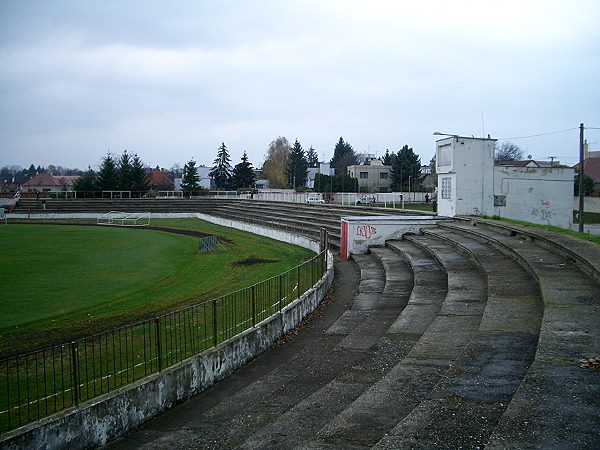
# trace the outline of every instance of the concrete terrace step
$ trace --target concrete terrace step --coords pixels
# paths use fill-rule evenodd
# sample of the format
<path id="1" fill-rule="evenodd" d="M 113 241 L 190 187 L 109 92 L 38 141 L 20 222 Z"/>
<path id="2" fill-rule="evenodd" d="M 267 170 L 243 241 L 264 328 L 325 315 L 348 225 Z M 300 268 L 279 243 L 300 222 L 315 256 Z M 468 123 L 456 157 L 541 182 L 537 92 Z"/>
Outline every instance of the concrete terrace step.
<path id="1" fill-rule="evenodd" d="M 458 318 L 456 305 L 460 300 L 456 294 L 459 288 L 466 297 L 479 298 L 481 303 L 485 303 L 485 283 L 476 266 L 466 257 L 455 254 L 449 246 L 442 243 L 434 249 L 425 249 L 405 241 L 395 241 L 388 244 L 404 255 L 414 269 L 414 287 L 408 304 L 402 312 L 400 317 L 388 331 L 385 336 L 414 342 L 414 347 L 383 378 L 366 391 L 318 434 L 316 438 L 301 448 L 366 448 L 376 445 L 402 426 L 404 433 L 408 432 L 406 423 L 419 411 L 426 410 L 432 415 L 435 411 L 435 401 L 431 399 L 434 389 L 442 383 L 476 330 L 481 314 L 481 310 L 463 312 L 464 316 Z M 448 278 L 448 285 L 442 266 L 451 272 L 460 270 L 466 278 L 458 284 L 458 277 Z M 420 301 L 429 308 L 420 308 L 420 315 L 411 310 L 411 305 L 420 305 Z M 405 440 L 400 447 L 391 442 L 390 447 L 397 448 L 409 447 Z M 435 428 L 435 421 L 426 424 Z M 406 320 L 407 316 L 412 316 L 412 320 Z M 437 297 L 437 303 L 431 303 Z"/>
<path id="2" fill-rule="evenodd" d="M 534 240 L 539 245 L 574 260 L 585 273 L 594 277 L 600 283 L 600 247 L 596 244 L 569 236 L 547 232 L 538 228 L 524 226 L 509 223 L 469 217 L 470 218 L 456 218 L 456 225 L 469 225 L 494 231 L 498 233 L 514 236 L 524 239 Z"/>
<path id="3" fill-rule="evenodd" d="M 425 401 L 401 424 L 380 443 L 377 448 L 432 447 L 440 446 L 452 448 L 484 446 L 489 440 L 511 400 L 520 386 L 534 358 L 543 308 L 536 283 L 516 262 L 490 247 L 460 235 L 433 230 L 427 234 L 436 236 L 435 241 L 427 237 L 418 238 L 426 247 L 435 248 L 438 239 L 475 258 L 487 279 L 487 301 L 479 306 L 485 306 L 477 333 L 434 389 L 429 399 Z M 453 314 L 480 314 L 467 303 L 453 309 Z"/>
<path id="4" fill-rule="evenodd" d="M 228 219 L 241 221 L 256 224 L 261 224 L 270 227 L 289 231 L 314 237 L 318 237 L 320 228 L 322 227 L 328 230 L 331 239 L 335 241 L 339 241 L 339 227 L 335 228 L 326 224 L 322 224 L 317 221 L 303 221 L 294 219 L 284 215 L 277 216 L 261 214 L 257 212 L 248 212 L 243 210 L 229 209 L 228 210 L 220 209 L 212 212 L 211 215 Z"/>
<path id="5" fill-rule="evenodd" d="M 412 347 L 413 341 L 388 339 L 385 334 L 406 303 L 412 280 L 407 274 L 407 284 L 398 288 L 406 295 L 398 294 L 395 311 L 387 307 L 382 310 L 374 303 L 371 308 L 357 300 L 336 320 L 324 329 L 309 329 L 304 331 L 315 334 L 316 340 L 308 347 L 296 349 L 290 358 L 278 363 L 276 367 L 256 381 L 223 397 L 211 407 L 202 408 L 200 413 L 179 415 L 186 424 L 176 432 L 165 431 L 158 434 L 144 434 L 141 439 L 151 438 L 154 448 L 178 446 L 209 448 L 290 448 L 304 445 L 327 423 L 332 420 L 361 394 L 384 376 Z M 359 295 L 385 290 L 385 274 L 376 256 L 366 255 L 358 261 L 360 272 L 378 278 L 380 282 L 357 286 Z M 121 443 L 123 449 L 130 446 L 126 437 Z M 287 343 L 292 349 L 298 341 Z M 194 399 L 180 407 L 185 409 Z M 351 282 L 342 278 L 339 283 Z"/>
<path id="6" fill-rule="evenodd" d="M 402 214 L 404 210 L 397 210 L 386 208 L 357 207 L 351 206 L 325 205 L 297 203 L 273 202 L 250 200 L 242 200 L 242 204 L 247 205 L 260 205 L 265 207 L 288 208 L 299 211 L 319 212 L 317 211 L 326 212 L 332 215 L 345 216 L 358 216 L 391 215 Z"/>
<path id="7" fill-rule="evenodd" d="M 340 236 L 340 226 L 335 227 L 325 223 L 321 223 L 317 218 L 311 221 L 296 220 L 287 215 L 272 215 L 256 212 L 249 212 L 242 209 L 229 208 L 227 209 L 220 208 L 210 213 L 214 216 L 251 223 L 262 224 L 266 226 L 289 231 L 318 238 L 321 226 L 328 231 L 330 243 L 333 247 L 339 248 Z"/>
<path id="8" fill-rule="evenodd" d="M 279 209 L 275 208 L 270 208 L 266 209 L 262 206 L 246 205 L 242 206 L 238 205 L 222 205 L 217 208 L 217 212 L 229 212 L 234 211 L 238 212 L 242 210 L 247 214 L 254 214 L 261 217 L 276 217 L 285 218 L 291 221 L 297 221 L 300 223 L 318 223 L 338 228 L 340 227 L 340 222 L 339 218 L 326 212 L 322 212 L 298 211 L 286 208 Z"/>
<path id="9" fill-rule="evenodd" d="M 430 308 L 422 309 L 423 314 L 419 316 L 413 307 L 411 315 L 413 321 L 405 321 L 405 327 L 400 324 L 408 309 L 416 305 L 434 306 L 438 312 L 446 292 L 446 277 L 438 263 L 428 255 L 404 242 L 397 245 L 411 247 L 411 256 L 403 256 L 405 263 L 417 268 L 414 273 L 414 284 L 408 303 L 401 312 L 399 317 L 374 347 L 386 346 L 396 350 L 395 363 L 382 378 L 375 382 L 327 424 L 308 442 L 302 444 L 297 448 L 367 448 L 378 441 L 418 404 L 421 398 L 443 371 L 437 363 L 416 361 L 407 357 L 423 334 L 422 330 L 431 324 L 436 314 L 430 314 Z M 383 263 L 386 273 L 386 281 L 383 291 L 396 298 L 394 292 L 403 292 L 409 285 L 407 281 L 411 276 L 410 271 L 406 272 L 397 252 L 390 249 L 378 249 L 373 249 Z M 387 273 L 389 269 L 395 270 L 396 278 Z M 390 250 L 392 254 L 382 250 Z"/>
<path id="10" fill-rule="evenodd" d="M 113 210 L 128 212 L 210 212 L 218 205 L 230 201 L 226 200 L 200 199 L 46 199 L 46 209 L 43 208 L 43 199 L 22 199 L 13 211 L 15 213 L 82 213 L 107 212 Z"/>
<path id="11" fill-rule="evenodd" d="M 600 393 L 600 379 L 595 372 L 579 368 L 579 359 L 598 355 L 600 343 L 600 286 L 593 278 L 581 271 L 577 263 L 572 259 L 553 252 L 537 244 L 537 240 L 525 239 L 520 235 L 508 236 L 500 229 L 473 227 L 469 225 L 454 224 L 443 227 L 476 238 L 495 246 L 499 246 L 507 254 L 512 254 L 534 274 L 538 281 L 544 304 L 544 312 L 535 359 L 522 384 L 490 440 L 490 448 L 517 448 L 525 446 L 544 447 L 600 447 L 600 436 L 597 432 L 600 416 L 597 397 Z"/>
<path id="12" fill-rule="evenodd" d="M 390 255 L 388 262 L 397 269 L 404 272 L 394 284 L 388 286 L 385 269 L 379 257 L 368 255 L 356 255 L 355 260 L 361 272 L 361 282 L 351 307 L 326 331 L 327 335 L 343 335 L 344 337 L 335 348 L 336 354 L 350 353 L 360 355 L 351 366 L 309 397 L 300 402 L 272 423 L 252 436 L 242 444 L 239 448 L 306 448 L 313 436 L 321 430 L 324 424 L 333 421 L 346 408 L 352 405 L 353 401 L 380 379 L 400 360 L 404 358 L 414 343 L 414 338 L 405 339 L 387 335 L 386 330 L 406 305 L 412 286 L 412 277 L 409 268 L 397 257 Z M 394 298 L 393 304 L 382 299 L 384 291 Z M 319 411 L 319 421 L 314 417 L 315 411 Z M 335 442 L 338 449 L 339 442 Z"/>

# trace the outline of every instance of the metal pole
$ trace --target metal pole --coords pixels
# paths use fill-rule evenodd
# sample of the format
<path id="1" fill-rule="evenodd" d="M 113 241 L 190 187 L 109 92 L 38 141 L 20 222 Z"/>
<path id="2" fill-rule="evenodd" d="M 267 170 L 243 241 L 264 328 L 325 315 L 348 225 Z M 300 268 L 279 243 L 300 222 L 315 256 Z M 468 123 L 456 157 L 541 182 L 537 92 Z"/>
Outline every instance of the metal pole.
<path id="1" fill-rule="evenodd" d="M 156 350 L 157 360 L 158 372 L 162 372 L 162 348 L 161 341 L 160 324 L 160 320 L 159 318 L 155 318 L 155 332 Z"/>
<path id="2" fill-rule="evenodd" d="M 251 288 L 251 293 L 252 299 L 251 297 L 252 305 L 252 326 L 254 327 L 256 324 L 256 285 L 252 285 Z"/>
<path id="3" fill-rule="evenodd" d="M 74 405 L 79 405 L 79 377 L 77 347 L 77 343 L 73 341 L 71 344 L 71 349 L 72 371 L 72 393 Z"/>
<path id="4" fill-rule="evenodd" d="M 579 232 L 584 232 L 584 182 L 584 157 L 583 153 L 584 131 L 584 124 L 580 123 L 580 132 L 579 147 L 580 153 L 579 176 L 579 229 L 578 227 Z"/>

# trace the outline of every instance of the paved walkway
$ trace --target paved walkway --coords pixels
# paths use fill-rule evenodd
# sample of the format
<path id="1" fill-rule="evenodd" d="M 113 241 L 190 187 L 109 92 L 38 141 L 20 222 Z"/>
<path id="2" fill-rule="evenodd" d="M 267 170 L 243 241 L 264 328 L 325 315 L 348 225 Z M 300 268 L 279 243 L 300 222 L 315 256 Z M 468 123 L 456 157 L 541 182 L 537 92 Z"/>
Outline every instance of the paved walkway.
<path id="1" fill-rule="evenodd" d="M 593 235 L 600 235 L 600 224 L 584 224 L 584 232 Z M 574 231 L 579 231 L 579 225 L 575 223 L 572 227 L 573 232 Z"/>
<path id="2" fill-rule="evenodd" d="M 230 448 L 241 445 L 241 436 L 250 436 L 263 425 L 286 413 L 289 408 L 328 384 L 338 375 L 356 365 L 365 365 L 360 360 L 365 353 L 355 349 L 334 353 L 334 349 L 343 347 L 347 334 L 326 333 L 349 309 L 357 292 L 360 278 L 356 263 L 337 261 L 335 266 L 334 295 L 326 308 L 293 339 L 263 354 L 242 368 L 197 396 L 170 410 L 131 433 L 109 444 L 109 449 L 220 448 Z M 273 438 L 278 440 L 276 445 L 263 436 L 256 444 L 256 448 L 287 448 L 290 444 L 289 439 L 297 439 L 313 428 L 307 424 L 320 424 L 337 411 L 338 405 L 359 394 L 342 388 L 341 384 L 326 397 L 321 405 L 304 405 L 302 412 L 306 422 L 303 429 L 294 428 L 274 430 Z M 368 367 L 364 367 L 361 376 L 368 376 Z M 359 380 L 349 386 L 359 388 Z M 377 364 L 375 360 L 366 364 Z M 380 326 L 390 327 L 388 323 Z"/>

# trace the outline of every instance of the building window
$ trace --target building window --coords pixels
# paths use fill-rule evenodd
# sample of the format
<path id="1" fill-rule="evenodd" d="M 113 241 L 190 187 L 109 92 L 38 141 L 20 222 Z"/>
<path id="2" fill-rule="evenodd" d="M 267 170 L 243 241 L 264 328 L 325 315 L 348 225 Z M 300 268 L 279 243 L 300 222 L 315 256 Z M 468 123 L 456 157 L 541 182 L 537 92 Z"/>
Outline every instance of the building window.
<path id="1" fill-rule="evenodd" d="M 388 173 L 386 172 L 381 172 L 380 175 L 380 179 L 388 179 Z"/>
<path id="2" fill-rule="evenodd" d="M 362 179 L 367 179 L 368 177 L 368 172 L 360 172 L 359 174 L 359 178 Z"/>
<path id="3" fill-rule="evenodd" d="M 441 198 L 450 200 L 451 198 L 451 178 L 447 177 L 449 178 L 442 178 L 441 182 Z"/>

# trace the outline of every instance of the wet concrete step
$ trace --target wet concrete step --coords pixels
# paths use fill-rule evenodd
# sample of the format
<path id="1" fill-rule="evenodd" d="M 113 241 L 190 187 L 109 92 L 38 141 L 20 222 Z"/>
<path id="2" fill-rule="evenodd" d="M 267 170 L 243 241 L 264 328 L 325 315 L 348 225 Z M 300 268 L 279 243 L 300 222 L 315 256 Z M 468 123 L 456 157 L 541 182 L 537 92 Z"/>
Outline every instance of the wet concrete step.
<path id="1" fill-rule="evenodd" d="M 282 348 L 291 357 L 276 364 L 272 370 L 252 383 L 231 392 L 209 407 L 203 408 L 194 398 L 180 407 L 180 413 L 169 412 L 161 419 L 162 425 L 145 427 L 146 432 L 140 431 L 120 441 L 120 448 L 129 448 L 133 442 L 148 442 L 148 446 L 154 448 L 180 447 L 193 448 L 290 448 L 305 441 L 390 370 L 412 347 L 413 341 L 382 339 L 386 332 L 408 300 L 408 295 L 397 299 L 397 309 L 378 309 L 376 305 L 369 309 L 350 295 L 344 313 L 322 329 L 310 328 L 302 333 L 312 333 L 313 337 L 309 346 L 294 348 L 302 339 L 294 340 Z M 375 255 L 359 258 L 359 273 L 380 279 L 377 283 L 357 284 L 357 294 L 381 293 L 385 285 L 384 270 Z M 337 284 L 346 286 L 353 281 L 339 270 Z M 403 286 L 402 292 L 410 292 L 410 286 Z M 327 315 L 334 304 L 322 314 Z M 199 408 L 198 412 L 190 413 Z"/>
<path id="2" fill-rule="evenodd" d="M 432 305 L 438 312 L 446 292 L 446 276 L 437 261 L 409 243 L 397 241 L 397 247 L 410 251 L 410 256 L 401 255 L 414 271 L 414 285 L 408 304 L 401 312 L 399 317 L 375 346 L 385 345 L 404 350 L 397 354 L 396 362 L 380 380 L 375 382 L 319 431 L 310 441 L 304 442 L 296 448 L 367 448 L 375 443 L 398 423 L 400 419 L 408 414 L 430 390 L 447 368 L 446 364 L 435 361 L 418 361 L 408 357 L 427 327 L 433 321 L 437 314 L 430 314 Z M 401 266 L 392 255 L 387 254 L 391 261 L 384 265 L 385 269 Z M 403 319 L 410 305 L 418 307 L 411 309 L 410 315 L 413 321 Z M 372 253 L 379 252 L 382 260 L 386 252 L 373 248 Z M 389 249 L 396 257 L 400 256 L 397 250 Z M 419 308 L 418 304 L 426 307 L 418 315 Z M 395 278 L 394 285 L 401 282 Z"/>
<path id="3" fill-rule="evenodd" d="M 407 304 L 413 283 L 411 271 L 407 264 L 396 253 L 377 255 L 372 254 L 353 256 L 360 270 L 361 278 L 358 292 L 349 310 L 326 331 L 328 335 L 345 335 L 344 339 L 334 348 L 337 353 L 349 352 L 362 355 L 352 365 L 330 382 L 244 442 L 239 448 L 303 448 L 322 429 L 324 423 L 335 421 L 337 416 L 355 401 L 361 394 L 369 389 L 407 355 L 417 339 L 413 336 L 387 335 L 386 331 Z M 388 277 L 386 271 L 390 268 L 403 273 Z M 386 282 L 391 279 L 395 279 L 393 285 Z"/>
<path id="4" fill-rule="evenodd" d="M 466 347 L 433 390 L 430 397 L 419 405 L 411 414 L 378 444 L 378 448 L 432 447 L 467 448 L 483 447 L 487 443 L 525 377 L 534 359 L 543 310 L 541 298 L 536 282 L 512 259 L 492 248 L 458 234 L 441 231 L 434 229 L 421 239 L 426 242 L 432 237 L 455 246 L 457 251 L 466 252 L 475 258 L 487 279 L 487 299 L 477 334 Z M 470 306 L 464 304 L 453 310 L 453 314 L 469 314 L 474 312 Z M 426 243 L 430 248 L 435 244 Z"/>
<path id="5" fill-rule="evenodd" d="M 458 217 L 455 221 L 457 225 L 466 225 L 469 227 L 476 227 L 491 230 L 498 233 L 516 237 L 522 240 L 526 240 L 535 241 L 536 245 L 543 247 L 561 255 L 574 260 L 582 271 L 588 275 L 592 276 L 598 282 L 600 282 L 600 252 L 597 244 L 570 236 L 545 231 L 536 227 L 532 227 L 505 222 L 501 222 L 475 217 L 462 218 Z"/>
<path id="6" fill-rule="evenodd" d="M 600 410 L 597 399 L 600 392 L 600 379 L 593 371 L 580 368 L 579 360 L 597 355 L 600 343 L 600 287 L 594 277 L 584 273 L 573 259 L 536 244 L 535 240 L 465 225 L 455 225 L 445 228 L 471 236 L 497 246 L 527 266 L 538 280 L 544 304 L 544 312 L 535 359 L 526 377 L 490 440 L 489 447 L 494 448 L 519 447 L 530 445 L 537 447 L 600 447 L 600 436 L 597 432 L 597 427 L 600 422 Z"/>
<path id="7" fill-rule="evenodd" d="M 455 252 L 450 245 L 440 243 L 433 248 L 423 248 L 419 242 L 396 241 L 388 244 L 403 253 L 413 268 L 415 284 L 409 303 L 396 323 L 388 330 L 387 337 L 418 339 L 405 358 L 400 361 L 379 381 L 370 388 L 329 424 L 325 426 L 311 442 L 299 448 L 370 448 L 395 430 L 425 405 L 428 412 L 434 390 L 447 375 L 477 331 L 483 308 L 469 308 L 464 312 L 464 305 L 458 305 L 462 299 L 478 299 L 480 304 L 485 305 L 485 281 L 476 265 L 469 258 Z M 422 300 L 428 308 L 409 310 L 410 304 L 419 305 Z M 412 321 L 406 321 L 405 313 L 412 314 Z M 448 272 L 447 284 L 443 268 Z M 463 278 L 452 274 L 462 272 Z M 431 303 L 437 297 L 438 303 Z M 425 313 L 420 315 L 414 311 Z"/>
<path id="8" fill-rule="evenodd" d="M 281 230 L 308 236 L 318 239 L 321 227 L 328 231 L 330 239 L 330 243 L 334 246 L 339 247 L 340 233 L 339 228 L 334 228 L 325 224 L 321 224 L 317 219 L 311 222 L 307 222 L 292 220 L 286 217 L 262 215 L 253 213 L 249 214 L 243 211 L 228 210 L 230 211 L 219 210 L 211 213 L 213 216 L 255 224 L 259 224 Z"/>

